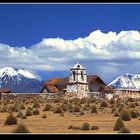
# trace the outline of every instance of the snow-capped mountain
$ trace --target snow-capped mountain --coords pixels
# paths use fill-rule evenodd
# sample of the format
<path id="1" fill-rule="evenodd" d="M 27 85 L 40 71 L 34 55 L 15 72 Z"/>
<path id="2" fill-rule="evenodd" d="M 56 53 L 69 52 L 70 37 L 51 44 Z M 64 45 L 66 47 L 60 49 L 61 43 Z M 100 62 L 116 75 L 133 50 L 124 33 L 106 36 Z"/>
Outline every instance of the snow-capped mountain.
<path id="1" fill-rule="evenodd" d="M 113 81 L 108 85 L 110 85 L 114 88 L 118 88 L 133 89 L 140 89 L 140 75 L 138 74 L 133 74 L 127 73 L 125 74 L 120 76 Z"/>
<path id="2" fill-rule="evenodd" d="M 17 69 L 10 67 L 5 67 L 0 69 L 0 88 L 7 88 L 11 90 L 12 92 L 19 93 L 34 93 L 32 92 L 36 93 L 41 91 L 42 87 L 42 82 L 37 76 L 30 72 L 26 70 L 21 69 Z"/>

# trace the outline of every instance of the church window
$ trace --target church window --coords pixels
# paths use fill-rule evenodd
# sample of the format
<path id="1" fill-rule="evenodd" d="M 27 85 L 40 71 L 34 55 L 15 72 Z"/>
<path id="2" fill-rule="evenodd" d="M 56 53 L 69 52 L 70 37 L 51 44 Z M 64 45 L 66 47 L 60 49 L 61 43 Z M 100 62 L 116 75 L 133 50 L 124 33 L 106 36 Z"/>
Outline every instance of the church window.
<path id="1" fill-rule="evenodd" d="M 83 73 L 83 71 L 81 71 L 81 79 L 84 80 Z"/>
<path id="2" fill-rule="evenodd" d="M 75 82 L 75 71 L 72 71 L 73 75 L 73 79 Z"/>

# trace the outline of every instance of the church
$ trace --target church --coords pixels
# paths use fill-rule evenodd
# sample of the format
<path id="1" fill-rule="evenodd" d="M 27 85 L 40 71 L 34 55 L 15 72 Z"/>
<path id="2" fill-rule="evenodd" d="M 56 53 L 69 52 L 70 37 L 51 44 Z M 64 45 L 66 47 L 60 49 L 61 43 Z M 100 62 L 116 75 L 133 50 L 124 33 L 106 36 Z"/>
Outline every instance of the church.
<path id="1" fill-rule="evenodd" d="M 69 81 L 67 85 L 66 92 L 67 96 L 69 94 L 73 94 L 75 97 L 80 98 L 89 97 L 90 93 L 89 95 L 89 89 L 87 81 L 87 76 L 85 68 L 83 67 L 77 62 L 77 64 L 76 64 L 71 68 L 70 69 Z"/>

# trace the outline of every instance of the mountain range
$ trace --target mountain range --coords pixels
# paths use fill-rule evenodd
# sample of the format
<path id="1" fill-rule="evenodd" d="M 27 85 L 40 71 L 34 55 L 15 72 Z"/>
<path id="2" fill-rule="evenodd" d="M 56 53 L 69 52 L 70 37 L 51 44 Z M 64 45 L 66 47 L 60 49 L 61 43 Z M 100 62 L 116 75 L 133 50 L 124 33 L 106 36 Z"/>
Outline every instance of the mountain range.
<path id="1" fill-rule="evenodd" d="M 0 88 L 7 88 L 11 90 L 12 92 L 17 93 L 37 93 L 41 91 L 42 87 L 42 82 L 37 76 L 30 72 L 26 70 L 21 69 L 17 69 L 10 67 L 5 67 L 0 69 Z"/>
<path id="2" fill-rule="evenodd" d="M 140 75 L 138 74 L 125 73 L 125 74 L 120 76 L 114 80 L 108 85 L 111 86 L 115 89 L 117 88 L 132 89 L 140 89 Z"/>
<path id="3" fill-rule="evenodd" d="M 49 92 L 57 92 L 61 91 L 66 88 L 68 80 L 68 77 L 58 78 L 51 78 L 47 80 L 43 83 L 44 82 L 40 80 L 40 78 L 31 72 L 28 71 L 23 69 L 17 69 L 10 67 L 5 67 L 0 69 L 0 89 L 2 89 L 6 88 L 13 92 L 14 93 L 35 93 L 44 92 L 45 90 Z M 88 82 L 90 91 L 98 91 L 103 93 L 106 92 L 110 92 L 114 89 L 118 88 L 133 89 L 140 89 L 140 75 L 138 74 L 125 73 L 125 74 L 118 77 L 109 84 L 107 85 L 99 76 L 95 75 L 88 75 Z"/>

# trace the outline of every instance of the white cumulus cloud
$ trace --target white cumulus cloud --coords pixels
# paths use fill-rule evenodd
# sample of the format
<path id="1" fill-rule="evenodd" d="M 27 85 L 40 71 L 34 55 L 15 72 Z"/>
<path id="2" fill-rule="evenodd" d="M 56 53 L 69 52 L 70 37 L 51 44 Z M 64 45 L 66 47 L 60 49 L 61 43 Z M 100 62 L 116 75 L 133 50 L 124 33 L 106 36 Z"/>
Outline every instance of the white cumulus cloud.
<path id="1" fill-rule="evenodd" d="M 0 67 L 8 66 L 12 66 L 17 68 L 21 68 L 33 70 L 44 70 L 48 71 L 63 70 L 68 70 L 78 60 L 85 66 L 89 73 L 94 73 L 102 76 L 103 77 L 109 74 L 115 74 L 129 72 L 136 73 L 140 73 L 140 35 L 139 31 L 129 30 L 131 31 L 122 31 L 118 33 L 111 31 L 107 33 L 103 33 L 101 30 L 96 30 L 89 34 L 89 36 L 82 38 L 80 37 L 74 40 L 65 40 L 62 38 L 43 38 L 41 42 L 35 44 L 28 48 L 24 47 L 14 47 L 4 44 L 0 44 Z"/>

